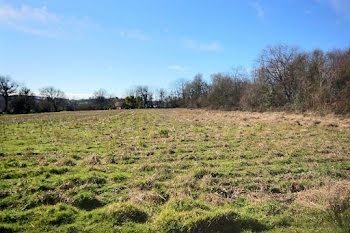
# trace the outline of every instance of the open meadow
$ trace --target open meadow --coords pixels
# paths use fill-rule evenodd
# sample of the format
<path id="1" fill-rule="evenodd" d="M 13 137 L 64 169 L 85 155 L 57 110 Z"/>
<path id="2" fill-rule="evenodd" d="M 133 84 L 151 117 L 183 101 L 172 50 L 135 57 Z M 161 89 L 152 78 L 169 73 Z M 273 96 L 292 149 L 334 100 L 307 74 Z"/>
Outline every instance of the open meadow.
<path id="1" fill-rule="evenodd" d="M 0 116 L 0 232 L 201 232 L 347 232 L 350 228 L 350 118 L 335 116 L 316 116 L 312 114 L 232 112 L 180 109 L 143 109 L 133 110 L 90 111 Z"/>

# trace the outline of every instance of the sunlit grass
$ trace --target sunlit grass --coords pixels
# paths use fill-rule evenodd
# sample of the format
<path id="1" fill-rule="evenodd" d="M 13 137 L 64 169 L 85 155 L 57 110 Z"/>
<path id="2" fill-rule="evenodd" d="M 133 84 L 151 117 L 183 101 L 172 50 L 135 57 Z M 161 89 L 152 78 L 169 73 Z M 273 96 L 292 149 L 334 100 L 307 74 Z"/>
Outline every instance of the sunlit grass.
<path id="1" fill-rule="evenodd" d="M 336 199 L 341 204 L 350 188 L 350 120 L 346 118 L 341 119 L 333 116 L 322 117 L 281 113 L 228 112 L 178 109 L 174 110 L 130 110 L 75 112 L 4 116 L 0 116 L 0 209 L 0 231 L 48 231 L 78 232 L 82 231 L 101 232 L 119 231 L 144 232 L 235 232 L 244 231 L 299 232 L 341 232 L 340 219 L 346 222 L 346 211 L 329 218 Z"/>

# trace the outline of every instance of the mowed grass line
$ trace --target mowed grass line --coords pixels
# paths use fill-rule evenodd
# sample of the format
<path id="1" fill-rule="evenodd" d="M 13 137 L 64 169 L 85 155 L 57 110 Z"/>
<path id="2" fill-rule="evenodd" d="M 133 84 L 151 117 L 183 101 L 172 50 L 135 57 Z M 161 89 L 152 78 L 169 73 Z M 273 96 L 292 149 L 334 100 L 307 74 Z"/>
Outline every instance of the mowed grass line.
<path id="1" fill-rule="evenodd" d="M 0 232 L 36 232 L 41 231 L 80 232 L 296 232 L 346 232 L 349 228 L 350 202 L 347 198 L 350 190 L 350 118 L 333 116 L 318 117 L 311 114 L 232 112 L 179 109 L 148 109 L 144 110 L 123 110 L 70 112 L 0 116 Z"/>

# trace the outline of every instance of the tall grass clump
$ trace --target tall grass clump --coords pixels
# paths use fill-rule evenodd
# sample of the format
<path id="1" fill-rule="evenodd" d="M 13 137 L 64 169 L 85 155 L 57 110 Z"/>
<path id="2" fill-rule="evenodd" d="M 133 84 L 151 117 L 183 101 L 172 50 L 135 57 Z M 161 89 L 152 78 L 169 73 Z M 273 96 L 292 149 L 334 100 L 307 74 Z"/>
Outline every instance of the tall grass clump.
<path id="1" fill-rule="evenodd" d="M 349 233 L 350 231 L 350 193 L 343 199 L 342 199 L 338 197 L 331 201 L 330 205 L 329 216 L 331 222 L 335 224 L 339 227 L 341 231 L 345 233 Z"/>

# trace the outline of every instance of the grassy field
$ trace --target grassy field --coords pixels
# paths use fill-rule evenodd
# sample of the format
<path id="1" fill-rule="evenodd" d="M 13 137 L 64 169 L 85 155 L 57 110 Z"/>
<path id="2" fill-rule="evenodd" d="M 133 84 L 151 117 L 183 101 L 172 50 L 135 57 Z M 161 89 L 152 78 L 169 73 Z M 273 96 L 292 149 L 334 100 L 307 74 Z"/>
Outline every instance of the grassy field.
<path id="1" fill-rule="evenodd" d="M 177 109 L 151 110 L 126 110 L 71 112 L 25 115 L 8 115 L 0 117 L 0 232 L 24 231 L 29 232 L 53 231 L 58 232 L 347 232 L 350 228 L 350 201 L 347 197 L 350 190 L 350 119 L 332 116 L 318 117 L 308 114 L 229 112 Z"/>

